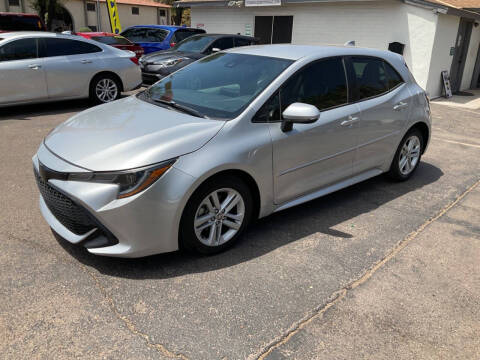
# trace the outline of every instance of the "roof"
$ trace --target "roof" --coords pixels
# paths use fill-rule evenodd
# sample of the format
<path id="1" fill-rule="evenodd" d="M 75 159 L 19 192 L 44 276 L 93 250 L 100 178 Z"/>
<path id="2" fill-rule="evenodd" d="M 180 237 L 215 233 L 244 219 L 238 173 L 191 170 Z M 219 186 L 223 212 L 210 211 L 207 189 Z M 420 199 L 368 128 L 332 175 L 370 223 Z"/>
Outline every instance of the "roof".
<path id="1" fill-rule="evenodd" d="M 125 4 L 130 5 L 145 6 L 161 8 L 171 8 L 171 6 L 157 1 L 151 0 L 116 0 L 117 4 Z M 106 2 L 106 0 L 99 0 L 102 2 Z"/>
<path id="2" fill-rule="evenodd" d="M 389 51 L 365 48 L 349 46 L 309 46 L 301 45 L 279 44 L 275 44 L 273 45 L 257 45 L 245 47 L 232 48 L 224 51 L 224 52 L 279 58 L 287 59 L 295 61 L 305 57 L 316 56 L 320 55 L 325 57 L 330 56 L 355 55 L 366 55 L 384 57 L 401 56 Z"/>

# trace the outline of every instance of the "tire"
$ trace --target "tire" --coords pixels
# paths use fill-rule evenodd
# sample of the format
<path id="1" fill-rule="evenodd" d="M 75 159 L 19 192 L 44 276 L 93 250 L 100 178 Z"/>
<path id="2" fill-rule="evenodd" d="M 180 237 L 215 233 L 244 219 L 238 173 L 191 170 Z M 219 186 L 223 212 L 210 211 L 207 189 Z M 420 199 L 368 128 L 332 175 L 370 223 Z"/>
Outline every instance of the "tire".
<path id="1" fill-rule="evenodd" d="M 424 142 L 422 134 L 419 129 L 414 128 L 407 133 L 402 140 L 396 152 L 389 171 L 388 174 L 390 178 L 396 181 L 406 181 L 412 176 L 418 167 L 424 148 Z M 408 148 L 411 144 L 412 148 Z"/>
<path id="2" fill-rule="evenodd" d="M 113 75 L 105 74 L 100 74 L 93 78 L 90 85 L 90 97 L 91 101 L 95 104 L 99 104 L 111 102 L 118 99 L 121 94 L 121 86 L 118 80 Z"/>
<path id="3" fill-rule="evenodd" d="M 208 255 L 219 253 L 229 248 L 239 239 L 251 220 L 253 207 L 253 202 L 250 189 L 241 179 L 231 176 L 227 176 L 219 178 L 215 178 L 204 183 L 197 189 L 189 200 L 184 210 L 180 225 L 180 248 Z M 233 207 L 227 205 L 234 203 L 228 201 L 229 199 L 236 203 Z M 213 193 L 217 195 L 218 202 L 215 201 Z M 222 213 L 222 207 L 227 211 Z"/>

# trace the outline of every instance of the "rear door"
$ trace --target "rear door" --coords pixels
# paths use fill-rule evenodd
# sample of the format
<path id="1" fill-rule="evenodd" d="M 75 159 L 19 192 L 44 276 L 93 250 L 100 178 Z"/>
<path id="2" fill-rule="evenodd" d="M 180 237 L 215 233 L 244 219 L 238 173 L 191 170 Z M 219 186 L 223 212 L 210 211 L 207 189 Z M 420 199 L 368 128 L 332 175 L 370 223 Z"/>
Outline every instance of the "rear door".
<path id="1" fill-rule="evenodd" d="M 348 63 L 350 82 L 353 87 L 353 96 L 359 107 L 361 112 L 359 125 L 357 129 L 358 146 L 354 162 L 354 175 L 370 170 L 382 167 L 386 161 L 396 149 L 396 145 L 408 120 L 412 101 L 411 95 L 405 82 L 395 69 L 382 59 L 373 57 L 363 57 L 350 57 Z"/>
<path id="2" fill-rule="evenodd" d="M 11 103 L 31 100 L 33 101 L 47 99 L 47 90 L 44 70 L 43 65 L 43 60 L 37 57 L 38 51 L 37 38 L 25 38 L 23 39 L 13 40 L 5 44 L 0 46 L 0 103 Z"/>
<path id="3" fill-rule="evenodd" d="M 44 66 L 47 83 L 48 94 L 49 98 L 75 97 L 88 96 L 89 84 L 94 74 L 100 70 L 99 60 L 96 54 L 103 51 L 100 47 L 86 42 L 69 39 L 59 38 L 44 38 L 41 53 L 44 58 Z"/>

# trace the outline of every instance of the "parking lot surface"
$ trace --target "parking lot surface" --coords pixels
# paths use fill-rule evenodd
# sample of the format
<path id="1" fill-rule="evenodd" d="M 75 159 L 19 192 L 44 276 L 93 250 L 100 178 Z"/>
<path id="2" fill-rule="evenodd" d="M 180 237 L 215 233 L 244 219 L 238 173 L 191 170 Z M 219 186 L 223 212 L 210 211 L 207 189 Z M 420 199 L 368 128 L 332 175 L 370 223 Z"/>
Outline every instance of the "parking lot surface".
<path id="1" fill-rule="evenodd" d="M 480 178 L 480 111 L 433 104 L 433 138 L 414 178 L 404 183 L 393 183 L 382 176 L 258 221 L 231 251 L 208 257 L 177 253 L 130 260 L 97 257 L 54 237 L 40 215 L 31 159 L 43 137 L 56 125 L 88 106 L 81 101 L 2 109 L 0 116 L 0 182 L 3 188 L 0 195 L 0 352 L 4 358 L 80 358 L 145 359 L 174 358 L 202 359 L 289 358 L 418 358 L 422 357 L 473 358 L 478 355 L 480 326 L 480 271 L 478 263 L 480 243 L 478 182 Z"/>

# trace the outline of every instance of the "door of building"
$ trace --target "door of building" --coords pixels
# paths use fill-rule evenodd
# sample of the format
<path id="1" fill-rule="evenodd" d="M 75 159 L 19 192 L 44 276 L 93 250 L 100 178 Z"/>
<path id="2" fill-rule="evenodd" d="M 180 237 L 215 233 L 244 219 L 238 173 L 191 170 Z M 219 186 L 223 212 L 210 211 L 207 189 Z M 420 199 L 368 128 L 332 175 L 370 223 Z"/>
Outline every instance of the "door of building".
<path id="1" fill-rule="evenodd" d="M 470 20 L 461 18 L 455 46 L 455 51 L 450 72 L 451 82 L 452 88 L 452 92 L 457 92 L 461 90 L 461 86 L 466 59 L 470 42 L 471 33 L 472 33 L 473 22 Z"/>
<path id="2" fill-rule="evenodd" d="M 259 44 L 272 44 L 291 43 L 292 38 L 293 20 L 293 16 L 255 16 L 255 30 L 254 28 L 255 35 L 259 40 Z"/>

